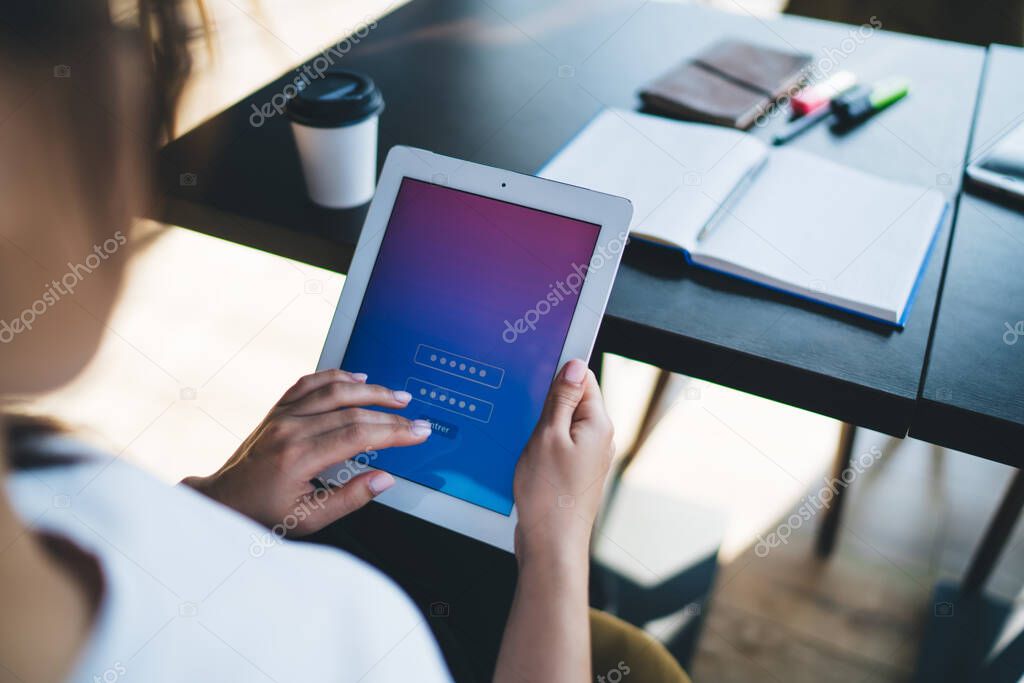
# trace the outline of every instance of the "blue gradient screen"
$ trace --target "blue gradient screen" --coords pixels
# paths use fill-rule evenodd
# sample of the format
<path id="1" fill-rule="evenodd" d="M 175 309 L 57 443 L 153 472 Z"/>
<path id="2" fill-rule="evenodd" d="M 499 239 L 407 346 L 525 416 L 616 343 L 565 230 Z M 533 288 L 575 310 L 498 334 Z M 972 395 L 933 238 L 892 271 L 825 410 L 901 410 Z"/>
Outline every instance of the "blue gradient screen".
<path id="1" fill-rule="evenodd" d="M 341 366 L 347 371 L 368 373 L 370 382 L 411 392 L 413 400 L 399 413 L 411 419 L 428 419 L 432 425 L 432 436 L 423 444 L 380 451 L 372 466 L 507 516 L 513 506 L 512 483 L 515 465 L 536 423 L 558 362 L 601 226 L 417 180 L 403 179 Z"/>

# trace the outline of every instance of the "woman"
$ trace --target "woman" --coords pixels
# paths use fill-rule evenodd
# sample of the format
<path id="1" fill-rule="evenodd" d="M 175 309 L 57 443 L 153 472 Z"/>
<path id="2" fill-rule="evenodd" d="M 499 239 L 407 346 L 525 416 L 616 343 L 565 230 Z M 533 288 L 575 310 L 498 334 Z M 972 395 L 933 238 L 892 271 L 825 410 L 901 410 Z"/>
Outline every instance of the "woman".
<path id="1" fill-rule="evenodd" d="M 153 681 L 204 680 L 447 681 L 450 675 L 421 614 L 391 580 L 341 551 L 285 541 L 252 552 L 253 544 L 301 506 L 305 511 L 291 535 L 309 534 L 354 511 L 394 483 L 385 472 L 364 471 L 340 488 L 316 491 L 309 482 L 325 466 L 348 460 L 369 448 L 400 448 L 429 439 L 429 428 L 374 409 L 403 407 L 409 395 L 370 383 L 365 376 L 335 370 L 302 377 L 217 473 L 171 488 L 44 425 L 0 417 L 0 594 L 5 626 L 0 645 L 0 681 Z M 7 107 L 0 118 L 0 153 L 4 159 L 0 198 L 5 213 L 0 243 L 0 393 L 7 396 L 44 392 L 69 381 L 95 353 L 123 276 L 130 222 L 147 199 L 149 170 L 161 127 L 166 128 L 188 66 L 182 11 L 173 2 L 140 1 L 138 29 L 114 27 L 107 4 L 94 0 L 65 0 L 10 7 L 0 29 L 1 75 Z M 561 369 L 515 475 L 514 491 L 519 514 L 516 543 L 519 578 L 497 665 L 495 680 L 585 681 L 592 676 L 587 584 L 589 538 L 612 452 L 611 429 L 594 375 L 577 359 Z M 644 663 L 619 661 L 612 681 Z M 564 494 L 575 497 L 571 509 L 556 504 Z M 656 647 L 642 657 L 666 657 Z"/>

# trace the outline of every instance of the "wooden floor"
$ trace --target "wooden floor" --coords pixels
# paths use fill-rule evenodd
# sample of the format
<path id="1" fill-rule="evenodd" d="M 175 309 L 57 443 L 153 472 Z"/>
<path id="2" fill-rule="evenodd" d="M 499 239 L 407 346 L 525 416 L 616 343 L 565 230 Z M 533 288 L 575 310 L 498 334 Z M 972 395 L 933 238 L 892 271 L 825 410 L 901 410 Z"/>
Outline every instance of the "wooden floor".
<path id="1" fill-rule="evenodd" d="M 933 610 L 930 591 L 938 577 L 959 578 L 1008 478 L 1008 468 L 958 453 L 935 451 L 924 443 L 905 440 L 852 484 L 838 550 L 830 560 L 818 561 L 813 554 L 814 523 L 801 527 L 786 544 L 773 549 L 762 559 L 752 547 L 722 567 L 708 621 L 692 673 L 698 682 L 734 682 L 758 680 L 801 681 L 905 681 L 911 678 L 924 623 Z M 1024 529 L 1019 527 L 991 582 L 990 591 L 1013 600 L 1024 583 Z M 864 453 L 866 443 L 884 444 L 887 438 L 864 431 L 854 449 Z"/>

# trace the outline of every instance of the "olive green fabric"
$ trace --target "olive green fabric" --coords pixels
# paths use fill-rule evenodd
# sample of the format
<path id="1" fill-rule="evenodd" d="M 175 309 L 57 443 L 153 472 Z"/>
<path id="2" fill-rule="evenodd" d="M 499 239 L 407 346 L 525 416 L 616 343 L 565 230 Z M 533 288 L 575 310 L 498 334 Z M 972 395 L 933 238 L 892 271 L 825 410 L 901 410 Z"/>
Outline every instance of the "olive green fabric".
<path id="1" fill-rule="evenodd" d="M 690 683 L 689 677 L 663 645 L 642 630 L 607 613 L 591 609 L 590 613 L 592 665 L 592 678 L 597 683 L 618 683 L 632 681 L 639 683 Z"/>

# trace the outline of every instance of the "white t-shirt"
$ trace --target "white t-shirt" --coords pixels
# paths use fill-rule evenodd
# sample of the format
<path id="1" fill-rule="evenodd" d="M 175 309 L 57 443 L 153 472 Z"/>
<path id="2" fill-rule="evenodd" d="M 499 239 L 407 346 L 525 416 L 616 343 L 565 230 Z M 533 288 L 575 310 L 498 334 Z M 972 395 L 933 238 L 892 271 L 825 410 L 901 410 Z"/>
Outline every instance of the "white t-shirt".
<path id="1" fill-rule="evenodd" d="M 265 528 L 184 486 L 169 486 L 127 464 L 90 452 L 70 439 L 46 439 L 45 453 L 89 455 L 84 463 L 11 473 L 6 486 L 17 512 L 31 526 L 66 538 L 98 558 L 106 586 L 91 635 L 69 680 L 94 683 L 238 681 L 275 683 L 451 681 L 441 653 L 421 613 L 397 586 L 377 570 L 342 551 L 276 539 Z"/>

